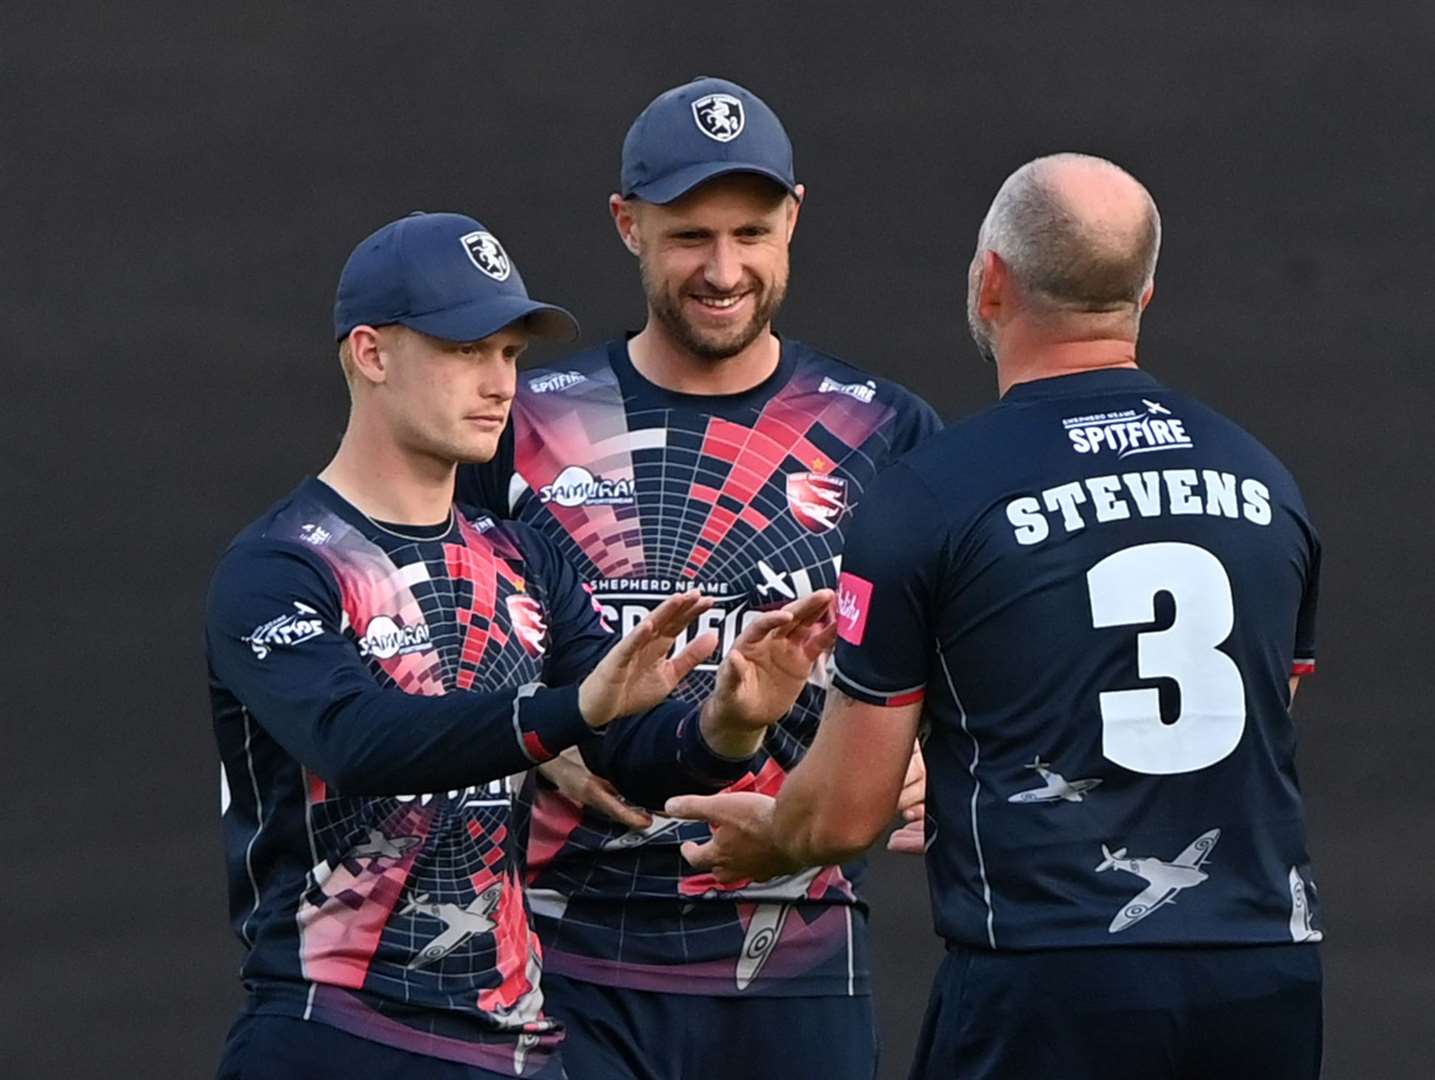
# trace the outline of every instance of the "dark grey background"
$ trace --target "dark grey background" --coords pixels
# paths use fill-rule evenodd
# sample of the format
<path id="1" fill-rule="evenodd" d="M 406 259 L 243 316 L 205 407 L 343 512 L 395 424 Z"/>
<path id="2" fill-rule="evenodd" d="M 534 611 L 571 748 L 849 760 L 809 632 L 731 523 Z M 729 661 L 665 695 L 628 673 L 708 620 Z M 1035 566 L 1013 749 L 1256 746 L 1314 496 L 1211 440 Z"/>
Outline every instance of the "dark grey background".
<path id="1" fill-rule="evenodd" d="M 0 15 L 0 271 L 5 389 L 0 451 L 7 539 L 3 915 L 11 948 L 3 1007 L 5 1076 L 203 1076 L 211 1071 L 238 995 L 238 949 L 225 930 L 217 787 L 200 652 L 201 596 L 210 566 L 227 537 L 332 452 L 346 406 L 328 327 L 334 277 L 352 244 L 374 227 L 413 208 L 469 210 L 503 238 L 535 292 L 576 308 L 592 341 L 641 320 L 636 269 L 613 237 L 605 209 L 626 124 L 658 90 L 703 72 L 748 83 L 785 117 L 808 188 L 781 329 L 909 383 L 953 417 L 989 401 L 994 381 L 964 337 L 963 276 L 979 217 L 1005 173 L 1038 153 L 1075 148 L 1114 157 L 1148 184 L 1165 214 L 1166 242 L 1141 354 L 1149 368 L 1253 428 L 1299 475 L 1326 542 L 1321 671 L 1301 692 L 1302 763 L 1318 877 L 1328 916 L 1328 1077 L 1429 1076 L 1431 856 L 1430 587 L 1431 246 L 1435 21 L 1430 4 L 1116 3 L 838 5 L 615 3 L 72 5 L 7 1 Z M 879 857 L 872 890 L 885 1076 L 904 1073 L 938 946 L 918 864 Z"/>

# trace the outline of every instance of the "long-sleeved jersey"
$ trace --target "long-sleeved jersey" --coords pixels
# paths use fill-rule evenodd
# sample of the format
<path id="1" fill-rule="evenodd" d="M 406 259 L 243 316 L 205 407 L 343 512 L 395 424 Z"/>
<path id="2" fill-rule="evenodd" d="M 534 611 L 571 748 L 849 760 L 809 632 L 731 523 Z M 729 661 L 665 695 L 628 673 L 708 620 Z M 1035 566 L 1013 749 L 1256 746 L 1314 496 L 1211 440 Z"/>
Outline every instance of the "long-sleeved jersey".
<path id="1" fill-rule="evenodd" d="M 374 523 L 320 481 L 310 479 L 238 536 L 220 562 L 209 594 L 207 636 L 213 716 L 223 769 L 223 820 L 232 925 L 247 949 L 242 971 L 253 1010 L 320 1021 L 411 1051 L 525 1076 L 543 1066 L 562 1033 L 542 1012 L 539 942 L 530 929 L 520 878 L 523 842 L 512 819 L 509 777 L 578 743 L 594 769 L 611 777 L 633 798 L 654 800 L 683 789 L 714 790 L 743 772 L 745 765 L 713 756 L 701 739 L 695 706 L 674 700 L 593 736 L 578 711 L 576 685 L 616 641 L 572 567 L 534 531 L 456 506 L 448 523 L 429 529 Z"/>
<path id="2" fill-rule="evenodd" d="M 845 524 L 877 470 L 940 426 L 930 407 L 905 389 L 792 340 L 783 340 L 778 367 L 763 383 L 739 395 L 711 396 L 669 392 L 640 376 L 621 339 L 521 377 L 509 431 L 493 463 L 460 471 L 459 495 L 529 524 L 575 563 L 608 618 L 625 633 L 667 595 L 695 585 L 718 600 L 697 629 L 717 629 L 726 652 L 748 618 L 837 581 Z M 633 988 L 706 995 L 843 995 L 867 993 L 865 910 L 855 889 L 860 862 L 732 889 L 686 866 L 678 844 L 709 835 L 706 826 L 657 816 L 651 829 L 631 832 L 580 808 L 540 781 L 524 792 L 533 814 L 529 846 L 529 896 L 550 969 L 569 977 Z M 774 793 L 810 743 L 821 713 L 824 690 L 821 679 L 806 688 L 792 712 L 770 732 L 755 768 L 738 788 Z M 694 671 L 679 692 L 696 701 L 711 690 L 715 664 Z"/>

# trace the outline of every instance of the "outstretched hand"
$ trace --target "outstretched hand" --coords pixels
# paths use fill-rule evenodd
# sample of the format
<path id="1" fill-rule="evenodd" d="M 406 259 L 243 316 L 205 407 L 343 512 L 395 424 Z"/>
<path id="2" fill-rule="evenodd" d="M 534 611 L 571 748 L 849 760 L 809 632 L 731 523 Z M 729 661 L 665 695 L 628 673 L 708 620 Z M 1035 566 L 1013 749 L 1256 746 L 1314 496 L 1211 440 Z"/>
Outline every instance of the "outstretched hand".
<path id="1" fill-rule="evenodd" d="M 694 868 L 711 872 L 718 882 L 725 884 L 765 880 L 801 869 L 778 849 L 773 839 L 772 821 L 776 800 L 769 796 L 751 792 L 727 792 L 709 796 L 679 796 L 668 800 L 664 812 L 673 817 L 705 821 L 712 827 L 712 838 L 706 842 L 688 841 L 681 845 L 681 854 Z"/>
<path id="2" fill-rule="evenodd" d="M 713 692 L 704 706 L 703 733 L 717 750 L 721 741 L 751 741 L 751 736 L 779 720 L 791 709 L 816 665 L 835 642 L 836 624 L 831 613 L 834 593 L 824 588 L 788 604 L 779 610 L 764 613 L 745 627 L 718 670 Z"/>
<path id="3" fill-rule="evenodd" d="M 683 678 L 716 649 L 719 637 L 714 631 L 699 635 L 674 657 L 668 657 L 679 635 L 694 619 L 713 606 L 714 600 L 694 590 L 669 598 L 623 637 L 579 686 L 579 710 L 590 727 L 600 728 L 618 717 L 643 712 L 666 698 Z"/>

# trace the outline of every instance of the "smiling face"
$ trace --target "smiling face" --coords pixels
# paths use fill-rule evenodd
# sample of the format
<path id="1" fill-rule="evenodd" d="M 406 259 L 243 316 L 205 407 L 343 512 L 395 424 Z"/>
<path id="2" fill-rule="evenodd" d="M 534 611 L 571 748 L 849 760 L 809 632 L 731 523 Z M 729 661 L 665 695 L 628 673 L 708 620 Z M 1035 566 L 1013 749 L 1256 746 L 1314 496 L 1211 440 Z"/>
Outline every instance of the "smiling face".
<path id="1" fill-rule="evenodd" d="M 394 440 L 408 449 L 447 463 L 487 462 L 494 456 L 516 390 L 516 363 L 531 335 L 517 324 L 475 342 L 449 342 L 400 326 L 386 326 L 375 332 L 378 356 L 359 377 L 374 405 L 379 408 Z"/>
<path id="2" fill-rule="evenodd" d="M 625 242 L 638 257 L 650 315 L 678 345 L 697 358 L 716 361 L 737 355 L 767 330 L 786 293 L 789 270 L 789 245 L 798 214 L 798 202 L 772 181 L 752 174 L 734 174 L 709 181 L 671 204 L 660 205 L 631 200 L 615 200 L 614 211 Z"/>

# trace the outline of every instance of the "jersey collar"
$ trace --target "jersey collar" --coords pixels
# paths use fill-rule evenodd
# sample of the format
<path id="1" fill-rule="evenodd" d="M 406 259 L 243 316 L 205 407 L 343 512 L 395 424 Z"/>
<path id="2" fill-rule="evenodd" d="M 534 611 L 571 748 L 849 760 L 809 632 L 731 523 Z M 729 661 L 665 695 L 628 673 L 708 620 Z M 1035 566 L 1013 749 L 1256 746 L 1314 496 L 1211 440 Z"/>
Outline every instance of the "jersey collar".
<path id="1" fill-rule="evenodd" d="M 758 384 L 738 393 L 723 395 L 690 394 L 667 389 L 651 382 L 636 369 L 628 352 L 628 339 L 635 335 L 630 332 L 621 339 L 610 341 L 608 345 L 610 363 L 617 376 L 625 398 L 647 405 L 696 409 L 701 411 L 722 413 L 727 410 L 761 409 L 790 379 L 796 366 L 796 343 L 775 333 L 780 345 L 779 362 L 774 371 Z"/>
<path id="2" fill-rule="evenodd" d="M 1160 385 L 1156 379 L 1143 370 L 1132 368 L 1113 368 L 1094 371 L 1076 373 L 1020 383 L 1012 386 L 1002 398 L 1002 403 L 1034 400 L 1156 388 Z"/>

